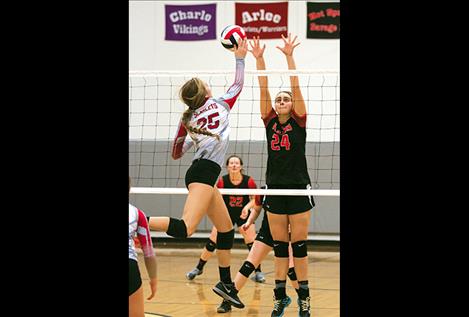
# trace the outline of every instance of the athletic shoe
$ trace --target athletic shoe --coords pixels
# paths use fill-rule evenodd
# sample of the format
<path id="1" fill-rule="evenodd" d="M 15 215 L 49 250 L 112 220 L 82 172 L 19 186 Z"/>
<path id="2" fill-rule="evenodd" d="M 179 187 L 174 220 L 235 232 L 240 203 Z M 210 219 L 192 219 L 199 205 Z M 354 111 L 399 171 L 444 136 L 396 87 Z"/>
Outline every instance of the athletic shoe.
<path id="1" fill-rule="evenodd" d="M 245 306 L 241 301 L 237 295 L 238 291 L 235 289 L 234 284 L 226 284 L 221 281 L 215 285 L 212 290 L 218 295 L 222 297 L 226 300 L 230 302 L 230 304 L 237 308 L 244 308 Z"/>
<path id="2" fill-rule="evenodd" d="M 231 305 L 229 301 L 225 300 L 223 300 L 219 307 L 217 309 L 217 313 L 226 313 L 231 311 Z"/>
<path id="3" fill-rule="evenodd" d="M 278 300 L 274 298 L 274 309 L 271 314 L 271 317 L 281 317 L 284 315 L 284 311 L 287 306 L 291 303 L 291 299 L 288 295 L 286 298 L 282 299 L 278 299 Z"/>
<path id="4" fill-rule="evenodd" d="M 257 272 L 256 272 L 251 276 L 251 280 L 258 283 L 264 283 L 266 281 L 264 272 L 259 271 Z"/>
<path id="5" fill-rule="evenodd" d="M 201 275 L 203 272 L 203 270 L 199 270 L 198 268 L 194 268 L 194 269 L 186 274 L 186 278 L 189 280 L 193 280 L 197 275 Z"/>
<path id="6" fill-rule="evenodd" d="M 299 313 L 298 316 L 301 317 L 309 317 L 311 316 L 310 311 L 310 297 L 308 297 L 304 300 L 301 300 L 299 297 L 297 301 L 299 309 Z"/>

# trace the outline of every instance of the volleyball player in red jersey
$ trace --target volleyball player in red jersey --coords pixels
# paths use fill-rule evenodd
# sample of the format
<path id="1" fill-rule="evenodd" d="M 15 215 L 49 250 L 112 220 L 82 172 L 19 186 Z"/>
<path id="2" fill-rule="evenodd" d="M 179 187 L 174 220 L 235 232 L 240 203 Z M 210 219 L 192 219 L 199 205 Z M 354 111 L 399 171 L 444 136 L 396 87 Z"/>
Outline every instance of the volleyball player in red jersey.
<path id="1" fill-rule="evenodd" d="M 267 255 L 273 248 L 273 239 L 271 235 L 268 221 L 268 217 L 264 214 L 261 227 L 246 259 L 242 265 L 233 281 L 237 290 L 240 291 L 244 286 L 249 276 L 254 270 L 255 267 L 260 265 L 260 264 Z M 260 213 L 262 206 L 263 196 L 256 195 L 254 200 L 251 200 L 245 208 L 252 211 L 245 223 L 242 225 L 243 229 L 247 230 L 254 224 Z M 292 285 L 298 293 L 298 284 L 294 267 L 293 256 L 291 248 L 289 246 L 289 265 L 288 276 L 290 279 Z M 227 312 L 231 311 L 231 306 L 229 301 L 223 301 L 221 305 L 218 307 L 217 312 Z M 248 214 L 244 210 L 242 212 L 247 214 L 240 216 L 242 217 Z M 265 189 L 265 186 L 260 187 Z"/>
<path id="2" fill-rule="evenodd" d="M 300 89 L 298 76 L 290 76 L 291 91 L 280 91 L 276 96 L 274 101 L 275 107 L 272 107 L 272 101 L 269 93 L 267 76 L 258 76 L 260 91 L 260 106 L 261 116 L 265 126 L 268 145 L 268 157 L 266 175 L 266 183 L 269 189 L 305 189 L 310 188 L 310 178 L 308 173 L 305 153 L 307 108 Z M 295 269 L 299 285 L 298 295 L 299 317 L 310 316 L 310 298 L 308 282 L 307 237 L 311 214 L 311 210 L 314 206 L 314 199 L 309 196 L 277 196 L 267 195 L 263 205 L 267 213 L 272 236 L 274 240 L 275 266 L 274 308 L 271 317 L 283 316 L 284 310 L 292 301 L 286 294 L 286 278 L 288 270 L 288 248 L 291 241 Z M 292 38 L 290 33 L 287 38 L 282 35 L 284 46 L 277 48 L 285 55 L 289 70 L 296 70 L 293 51 L 300 43 L 295 43 L 297 37 Z M 263 56 L 265 44 L 261 48 L 258 36 L 251 41 L 251 52 L 256 60 L 256 66 L 258 70 L 266 70 Z M 289 235 L 289 225 L 291 230 L 291 235 Z"/>
<path id="3" fill-rule="evenodd" d="M 237 296 L 237 291 L 232 284 L 230 269 L 230 258 L 234 235 L 234 229 L 227 209 L 220 191 L 215 187 L 228 146 L 230 130 L 229 121 L 230 112 L 241 92 L 244 84 L 245 57 L 247 53 L 247 40 L 240 40 L 239 44 L 234 51 L 236 67 L 235 81 L 221 97 L 214 98 L 208 85 L 199 78 L 193 78 L 184 83 L 180 90 L 180 98 L 188 108 L 183 112 L 173 145 L 172 154 L 173 159 L 180 159 L 190 147 L 195 146 L 196 150 L 191 165 L 185 175 L 185 182 L 188 192 L 181 219 L 170 217 L 150 217 L 149 223 L 152 230 L 165 232 L 169 235 L 178 238 L 186 238 L 191 236 L 204 216 L 208 216 L 218 231 L 217 238 L 218 258 L 220 281 L 217 285 L 226 291 L 225 297 L 236 307 L 243 309 L 244 305 Z"/>
<path id="4" fill-rule="evenodd" d="M 150 280 L 150 287 L 151 293 L 147 300 L 152 299 L 155 295 L 157 288 L 157 264 L 155 255 L 149 230 L 146 216 L 144 212 L 129 203 L 129 317 L 144 317 L 144 300 L 142 282 L 138 264 L 138 258 L 134 239 L 138 240 L 139 244 L 138 247 L 143 250 L 144 261 Z M 129 176 L 129 192 L 131 180 Z"/>

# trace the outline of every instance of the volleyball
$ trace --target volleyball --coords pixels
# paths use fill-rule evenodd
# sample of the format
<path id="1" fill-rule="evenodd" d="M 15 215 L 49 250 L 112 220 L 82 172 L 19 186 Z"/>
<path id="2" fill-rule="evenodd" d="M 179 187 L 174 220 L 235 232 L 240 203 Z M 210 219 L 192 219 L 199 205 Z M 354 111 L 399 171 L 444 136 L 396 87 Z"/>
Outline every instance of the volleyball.
<path id="1" fill-rule="evenodd" d="M 235 46 L 237 47 L 240 40 L 246 38 L 246 34 L 243 28 L 237 25 L 230 25 L 226 27 L 225 27 L 221 33 L 220 41 L 223 46 L 227 49 L 234 52 Z"/>

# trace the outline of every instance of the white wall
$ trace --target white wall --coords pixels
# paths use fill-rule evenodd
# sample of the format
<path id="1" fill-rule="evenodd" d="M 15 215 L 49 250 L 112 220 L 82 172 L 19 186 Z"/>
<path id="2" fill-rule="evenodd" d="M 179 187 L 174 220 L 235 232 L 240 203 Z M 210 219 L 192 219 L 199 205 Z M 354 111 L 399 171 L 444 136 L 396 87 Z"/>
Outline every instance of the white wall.
<path id="1" fill-rule="evenodd" d="M 129 69 L 142 71 L 163 70 L 232 70 L 233 53 L 225 50 L 217 40 L 197 41 L 165 41 L 165 13 L 164 8 L 165 4 L 196 4 L 217 3 L 217 36 L 226 25 L 234 24 L 235 16 L 235 1 L 129 1 Z M 289 32 L 296 35 L 301 43 L 295 50 L 295 58 L 298 69 L 311 70 L 339 70 L 339 49 L 340 41 L 336 39 L 306 39 L 306 1 L 289 1 Z M 283 45 L 281 39 L 263 40 L 267 47 L 264 55 L 268 69 L 275 70 L 287 69 L 284 55 L 274 47 Z M 246 62 L 246 70 L 255 70 L 255 61 L 249 53 Z M 260 1 L 237 1 L 241 2 L 262 2 Z"/>

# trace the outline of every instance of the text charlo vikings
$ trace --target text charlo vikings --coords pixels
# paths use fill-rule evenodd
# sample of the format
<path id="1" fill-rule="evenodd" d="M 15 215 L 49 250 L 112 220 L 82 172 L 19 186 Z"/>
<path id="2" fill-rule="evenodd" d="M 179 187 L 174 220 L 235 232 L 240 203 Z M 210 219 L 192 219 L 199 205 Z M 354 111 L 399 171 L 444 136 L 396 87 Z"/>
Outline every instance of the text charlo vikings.
<path id="1" fill-rule="evenodd" d="M 179 22 L 186 20 L 199 20 L 207 22 L 211 21 L 212 15 L 204 10 L 198 11 L 189 11 L 185 12 L 180 10 L 173 12 L 169 15 L 170 20 L 174 23 Z M 174 34 L 193 34 L 202 35 L 208 32 L 208 26 L 206 25 L 194 26 L 190 24 L 189 25 L 183 24 L 173 24 Z"/>

